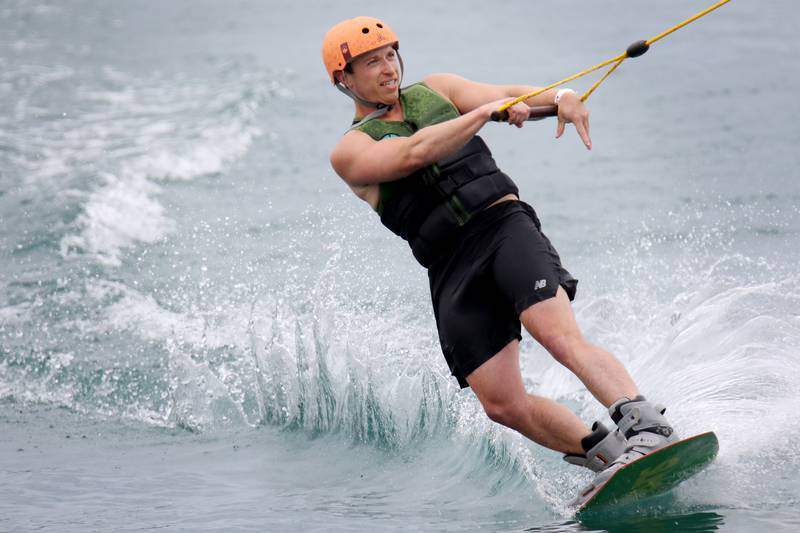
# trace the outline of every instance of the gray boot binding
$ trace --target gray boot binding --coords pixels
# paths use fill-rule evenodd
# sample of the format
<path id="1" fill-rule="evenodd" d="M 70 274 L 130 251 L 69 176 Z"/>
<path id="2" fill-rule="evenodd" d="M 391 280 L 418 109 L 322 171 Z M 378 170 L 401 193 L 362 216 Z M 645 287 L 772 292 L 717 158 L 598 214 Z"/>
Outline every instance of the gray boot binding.
<path id="1" fill-rule="evenodd" d="M 630 445 L 619 430 L 609 431 L 601 422 L 595 422 L 592 428 L 592 433 L 581 440 L 581 445 L 585 451 L 585 455 L 566 454 L 563 459 L 569 463 L 588 468 L 597 473 L 592 482 L 581 491 L 576 499 L 571 502 L 571 506 L 580 506 L 600 487 L 605 483 L 622 464 L 620 460 L 625 454 Z"/>
<path id="2" fill-rule="evenodd" d="M 614 462 L 617 458 L 627 450 L 628 444 L 623 435 L 618 431 L 609 431 L 601 422 L 595 422 L 592 427 L 592 433 L 581 440 L 581 445 L 585 451 L 585 455 L 566 454 L 563 459 L 568 463 L 588 468 L 595 472 L 601 472 Z"/>
<path id="3" fill-rule="evenodd" d="M 622 459 L 625 463 L 629 462 L 679 440 L 678 436 L 664 416 L 665 407 L 661 405 L 655 405 L 647 401 L 643 396 L 639 395 L 632 399 L 622 398 L 610 406 L 609 410 L 612 420 L 618 425 L 618 431 L 624 435 L 628 443 L 628 448 Z"/>
<path id="4" fill-rule="evenodd" d="M 665 408 L 660 405 L 653 405 L 642 396 L 637 396 L 632 400 L 623 397 L 608 408 L 612 419 L 618 426 L 617 430 L 610 432 L 597 422 L 593 427 L 593 433 L 582 440 L 581 444 L 587 451 L 585 457 L 568 455 L 563 458 L 568 462 L 584 466 L 598 472 L 590 484 L 589 483 L 569 505 L 579 507 L 592 497 L 619 468 L 643 456 L 678 440 L 678 436 L 664 417 Z"/>

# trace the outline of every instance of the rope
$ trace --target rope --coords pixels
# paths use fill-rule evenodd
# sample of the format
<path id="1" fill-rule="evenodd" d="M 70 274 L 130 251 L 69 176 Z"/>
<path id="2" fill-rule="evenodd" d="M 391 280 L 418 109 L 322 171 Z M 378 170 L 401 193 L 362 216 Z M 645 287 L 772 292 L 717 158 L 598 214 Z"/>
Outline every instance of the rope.
<path id="1" fill-rule="evenodd" d="M 614 65 L 580 97 L 582 101 L 586 100 L 603 81 L 628 57 L 637 57 L 646 52 L 650 45 L 729 2 L 731 0 L 722 0 L 713 5 L 646 41 L 640 41 L 631 45 L 626 52 L 566 78 L 530 93 L 518 97 L 500 106 L 497 111 L 502 112 L 514 105 L 527 99 L 534 97 L 551 89 L 600 69 L 613 63 Z"/>

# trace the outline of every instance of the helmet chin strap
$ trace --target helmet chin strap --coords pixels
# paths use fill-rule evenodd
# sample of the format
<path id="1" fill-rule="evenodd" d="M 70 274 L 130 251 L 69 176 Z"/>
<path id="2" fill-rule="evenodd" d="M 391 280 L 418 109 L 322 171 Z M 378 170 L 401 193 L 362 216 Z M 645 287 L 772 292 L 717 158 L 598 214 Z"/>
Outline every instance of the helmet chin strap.
<path id="1" fill-rule="evenodd" d="M 348 129 L 353 129 L 374 118 L 380 117 L 389 112 L 393 108 L 394 104 L 387 104 L 376 102 L 371 102 L 363 99 L 341 83 L 337 81 L 334 86 L 343 93 L 355 101 L 367 107 L 376 108 L 374 110 Z M 399 87 L 402 81 L 404 70 L 402 58 L 397 50 L 397 55 L 400 65 L 400 80 L 398 80 L 398 97 L 401 90 Z"/>
<path id="2" fill-rule="evenodd" d="M 371 102 L 362 98 L 356 94 L 340 82 L 335 83 L 335 87 L 343 93 L 355 101 L 367 107 L 371 107 L 377 109 L 386 109 L 391 108 L 391 105 L 375 102 Z"/>

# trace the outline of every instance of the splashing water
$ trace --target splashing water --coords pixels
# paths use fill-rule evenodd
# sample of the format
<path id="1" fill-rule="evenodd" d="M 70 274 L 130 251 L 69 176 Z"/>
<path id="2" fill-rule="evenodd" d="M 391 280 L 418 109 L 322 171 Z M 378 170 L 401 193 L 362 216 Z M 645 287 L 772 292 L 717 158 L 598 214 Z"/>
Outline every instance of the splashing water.
<path id="1" fill-rule="evenodd" d="M 85 529 L 80 512 L 185 505 L 130 520 L 143 527 L 176 523 L 193 530 L 225 528 L 263 511 L 251 523 L 283 524 L 285 529 L 384 530 L 517 530 L 552 520 L 553 530 L 578 529 L 565 505 L 589 476 L 487 419 L 471 392 L 458 390 L 441 357 L 424 276 L 402 242 L 392 238 L 327 169 L 327 151 L 341 132 L 321 120 L 330 115 L 302 59 L 297 70 L 273 66 L 251 50 L 276 50 L 264 35 L 285 36 L 286 28 L 254 29 L 246 19 L 279 20 L 264 6 L 252 6 L 252 16 L 218 8 L 214 19 L 242 30 L 196 32 L 223 50 L 211 52 L 208 44 L 162 43 L 156 54 L 143 38 L 134 52 L 123 46 L 126 24 L 141 32 L 163 20 L 195 20 L 177 4 L 158 7 L 147 22 L 124 6 L 98 7 L 81 16 L 69 7 L 19 2 L 0 9 L 12 37 L 0 39 L 0 96 L 8 105 L 0 116 L 0 419 L 7 439 L 26 452 L 1 451 L 4 463 L 62 475 L 49 494 L 33 486 L 17 466 L 2 469 L 38 511 L 30 511 L 15 494 L 2 493 L 0 527 L 41 526 L 34 517 L 56 493 L 71 503 L 58 511 Z M 635 130 L 632 138 L 598 139 L 593 160 L 530 137 L 505 142 L 501 133 L 486 132 L 503 166 L 530 165 L 529 150 L 536 152 L 540 175 L 512 172 L 540 214 L 567 267 L 582 281 L 574 309 L 586 337 L 618 354 L 648 397 L 668 406 L 668 416 L 682 436 L 714 429 L 722 442 L 718 461 L 651 512 L 664 521 L 710 531 L 724 523 L 742 530 L 765 521 L 792 528 L 791 510 L 797 502 L 799 392 L 800 307 L 798 191 L 784 181 L 797 157 L 779 139 L 764 137 L 776 156 L 758 170 L 737 158 L 746 137 L 757 153 L 761 139 L 730 134 L 732 144 L 674 121 L 658 127 L 681 133 L 649 145 L 640 118 L 608 94 L 607 106 Z M 577 380 L 527 337 L 522 342 L 523 377 L 531 392 L 555 398 L 574 408 L 587 423 L 608 416 Z M 52 36 L 55 15 L 66 17 L 98 42 L 85 45 Z M 738 78 L 724 80 L 734 88 L 714 95 L 721 109 L 752 89 Z M 99 503 L 92 508 L 70 480 L 87 472 Z M 762 169 L 764 185 L 756 187 L 740 175 Z M 309 28 L 335 14 L 324 9 L 310 14 Z M 654 89 L 652 114 L 670 98 Z M 570 186 L 549 178 L 551 169 L 570 176 Z M 61 434 L 87 437 L 64 446 Z M 453 55 L 465 68 L 478 59 Z M 726 178 L 725 187 L 713 188 L 719 172 Z M 634 141 L 642 152 L 622 156 Z M 26 454 L 41 445 L 43 459 Z M 203 507 L 203 523 L 191 513 Z M 195 32 L 175 30 L 182 40 Z M 583 191 L 572 199 L 567 186 Z M 104 526 L 120 528 L 112 516 Z"/>

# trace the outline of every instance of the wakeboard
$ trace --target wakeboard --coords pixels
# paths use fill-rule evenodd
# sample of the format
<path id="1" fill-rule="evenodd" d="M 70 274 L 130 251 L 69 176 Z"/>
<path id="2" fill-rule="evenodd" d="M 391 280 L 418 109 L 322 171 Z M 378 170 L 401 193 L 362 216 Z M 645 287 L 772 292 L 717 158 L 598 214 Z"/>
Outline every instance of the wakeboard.
<path id="1" fill-rule="evenodd" d="M 706 432 L 673 443 L 619 468 L 604 484 L 586 490 L 578 499 L 582 502 L 576 512 L 576 518 L 586 517 L 628 506 L 642 499 L 665 493 L 687 479 L 698 473 L 715 459 L 720 445 L 714 432 Z"/>

